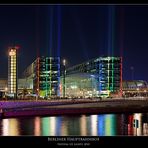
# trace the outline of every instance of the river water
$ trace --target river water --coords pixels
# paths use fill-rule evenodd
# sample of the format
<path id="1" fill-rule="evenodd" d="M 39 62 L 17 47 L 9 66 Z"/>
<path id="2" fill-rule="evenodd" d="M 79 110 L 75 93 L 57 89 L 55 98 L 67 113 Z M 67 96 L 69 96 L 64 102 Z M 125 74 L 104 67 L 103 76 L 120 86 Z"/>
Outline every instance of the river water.
<path id="1" fill-rule="evenodd" d="M 0 119 L 0 135 L 5 136 L 22 136 L 26 135 L 37 136 L 117 136 L 121 135 L 140 136 L 148 136 L 148 113 L 132 113 L 130 114 L 109 114 L 87 115 L 80 115 L 60 116 L 38 117 L 40 116 L 32 117 L 24 117 L 4 119 Z"/>

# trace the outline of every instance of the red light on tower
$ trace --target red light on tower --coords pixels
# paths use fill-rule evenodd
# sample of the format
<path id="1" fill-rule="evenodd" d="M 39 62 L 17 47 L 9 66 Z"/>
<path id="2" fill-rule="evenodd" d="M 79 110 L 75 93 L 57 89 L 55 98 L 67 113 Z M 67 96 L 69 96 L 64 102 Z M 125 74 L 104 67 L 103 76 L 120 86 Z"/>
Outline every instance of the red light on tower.
<path id="1" fill-rule="evenodd" d="M 20 45 L 16 45 L 15 47 L 16 49 L 20 49 Z"/>

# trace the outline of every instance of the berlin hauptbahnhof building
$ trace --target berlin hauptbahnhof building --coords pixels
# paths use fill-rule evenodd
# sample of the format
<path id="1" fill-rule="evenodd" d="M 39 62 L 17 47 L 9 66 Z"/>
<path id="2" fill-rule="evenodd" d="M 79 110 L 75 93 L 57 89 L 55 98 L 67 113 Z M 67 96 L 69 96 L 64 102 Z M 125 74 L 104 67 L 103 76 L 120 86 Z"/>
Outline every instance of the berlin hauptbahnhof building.
<path id="1" fill-rule="evenodd" d="M 142 80 L 122 81 L 122 57 L 98 57 L 73 66 L 68 68 L 67 69 L 66 64 L 63 64 L 59 57 L 44 57 L 44 56 L 36 58 L 36 60 L 27 67 L 23 73 L 22 78 L 18 78 L 18 65 L 17 67 L 19 61 L 17 55 L 17 48 L 9 48 L 8 67 L 8 79 L 0 79 L 0 91 L 1 97 L 11 96 L 13 98 L 17 97 L 18 99 L 23 97 L 30 96 L 36 96 L 47 99 L 50 98 L 64 97 L 69 98 L 75 97 L 76 98 L 84 98 L 93 97 L 97 98 L 123 97 L 135 96 L 139 95 L 146 96 L 148 89 L 147 91 L 148 86 L 146 82 Z"/>

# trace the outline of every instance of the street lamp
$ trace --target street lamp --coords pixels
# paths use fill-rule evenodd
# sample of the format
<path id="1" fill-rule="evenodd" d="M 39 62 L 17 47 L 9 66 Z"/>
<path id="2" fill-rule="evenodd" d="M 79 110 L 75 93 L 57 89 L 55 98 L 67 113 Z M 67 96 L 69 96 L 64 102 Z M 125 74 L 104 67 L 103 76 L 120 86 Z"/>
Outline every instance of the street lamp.
<path id="1" fill-rule="evenodd" d="M 145 88 L 144 92 L 144 96 L 147 97 L 147 90 Z"/>
<path id="2" fill-rule="evenodd" d="M 5 92 L 9 91 L 8 90 L 7 86 L 6 88 L 5 86 Z"/>
<path id="3" fill-rule="evenodd" d="M 137 90 L 138 96 L 137 94 L 138 98 L 140 95 L 139 88 L 137 88 Z"/>
<path id="4" fill-rule="evenodd" d="M 5 89 L 5 98 L 8 92 L 8 88 L 6 86 Z"/>
<path id="5" fill-rule="evenodd" d="M 37 101 L 39 94 L 39 89 L 37 88 L 36 100 Z"/>
<path id="6" fill-rule="evenodd" d="M 65 80 L 66 70 L 65 69 L 66 65 L 66 61 L 67 60 L 63 59 L 63 97 L 65 97 Z"/>

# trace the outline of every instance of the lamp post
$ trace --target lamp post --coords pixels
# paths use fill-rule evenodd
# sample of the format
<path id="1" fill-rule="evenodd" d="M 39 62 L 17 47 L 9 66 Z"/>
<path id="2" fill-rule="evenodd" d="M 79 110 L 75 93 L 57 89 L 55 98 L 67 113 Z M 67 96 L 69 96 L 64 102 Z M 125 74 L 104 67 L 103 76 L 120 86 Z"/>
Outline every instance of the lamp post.
<path id="1" fill-rule="evenodd" d="M 8 92 L 8 88 L 6 86 L 5 89 L 5 99 L 6 97 L 6 96 Z"/>
<path id="2" fill-rule="evenodd" d="M 137 94 L 138 98 L 140 95 L 139 88 L 137 88 L 137 90 L 138 96 Z"/>
<path id="3" fill-rule="evenodd" d="M 147 97 L 147 90 L 145 88 L 144 92 L 144 96 Z"/>
<path id="4" fill-rule="evenodd" d="M 64 58 L 63 63 L 63 97 L 65 97 L 65 78 L 66 72 L 65 68 L 66 64 L 66 60 Z"/>
<path id="5" fill-rule="evenodd" d="M 39 89 L 37 87 L 37 91 L 36 100 L 37 102 L 39 94 Z"/>

